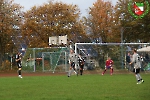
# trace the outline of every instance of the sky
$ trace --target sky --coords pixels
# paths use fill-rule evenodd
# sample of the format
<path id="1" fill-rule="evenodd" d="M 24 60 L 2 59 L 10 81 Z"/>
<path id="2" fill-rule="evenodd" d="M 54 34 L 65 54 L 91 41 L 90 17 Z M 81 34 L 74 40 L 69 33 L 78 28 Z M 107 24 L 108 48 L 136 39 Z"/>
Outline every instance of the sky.
<path id="1" fill-rule="evenodd" d="M 56 1 L 61 1 L 68 4 L 73 4 L 78 5 L 81 11 L 81 15 L 84 16 L 88 15 L 87 14 L 87 10 L 90 6 L 91 8 L 93 4 L 94 3 L 98 0 L 53 0 Z M 30 10 L 30 8 L 34 6 L 38 6 L 43 5 L 43 4 L 48 2 L 50 0 L 14 0 L 14 3 L 17 3 L 21 5 L 22 6 L 24 6 L 24 10 L 23 8 L 24 11 L 29 10 Z M 111 1 L 114 6 L 118 0 L 110 0 L 109 1 L 110 1 Z M 103 1 L 108 1 L 106 0 Z"/>

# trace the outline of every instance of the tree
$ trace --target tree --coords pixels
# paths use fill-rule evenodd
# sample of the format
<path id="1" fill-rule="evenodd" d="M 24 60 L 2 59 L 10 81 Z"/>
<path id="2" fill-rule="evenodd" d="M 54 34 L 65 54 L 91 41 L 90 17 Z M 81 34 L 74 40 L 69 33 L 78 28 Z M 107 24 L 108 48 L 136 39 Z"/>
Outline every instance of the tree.
<path id="1" fill-rule="evenodd" d="M 14 47 L 14 42 L 13 44 L 12 38 L 15 34 L 16 36 L 16 30 L 20 28 L 20 24 L 22 21 L 21 22 L 22 16 L 20 15 L 22 15 L 20 10 L 22 7 L 20 5 L 13 3 L 13 0 L 8 2 L 8 0 L 1 0 L 0 3 L 0 53 L 1 57 L 0 60 L 1 58 L 0 62 L 1 61 L 5 60 L 5 53 L 10 54 L 12 54 L 13 50 L 12 52 L 12 48 Z"/>
<path id="2" fill-rule="evenodd" d="M 149 37 L 149 33 L 148 35 L 150 29 L 149 28 L 149 24 L 148 22 L 150 15 L 148 14 L 142 18 L 135 18 L 132 14 L 131 16 L 130 12 L 134 13 L 135 11 L 134 7 L 133 9 L 133 4 L 136 2 L 142 2 L 145 4 L 143 5 L 147 5 L 145 0 L 144 3 L 143 0 L 134 0 L 134 2 L 130 0 L 118 0 L 118 1 L 115 7 L 115 21 L 118 25 L 118 27 L 120 27 L 118 31 L 118 35 L 116 31 L 116 36 L 121 37 L 120 34 L 121 36 L 120 32 L 122 32 L 123 36 L 123 42 L 149 42 L 149 39 L 146 38 Z M 146 9 L 147 9 L 146 6 L 143 8 Z M 131 5 L 128 4 L 132 3 L 131 4 Z"/>
<path id="3" fill-rule="evenodd" d="M 36 6 L 32 7 L 31 10 L 30 10 L 25 13 L 25 17 L 24 24 L 22 27 L 23 32 L 22 33 L 23 36 L 28 38 L 30 40 L 27 42 L 29 47 L 44 47 L 48 46 L 48 39 L 50 36 L 54 36 L 67 35 L 69 39 L 73 41 L 74 42 L 76 42 L 76 38 L 75 37 L 79 36 L 81 34 L 85 34 L 83 29 L 81 26 L 79 19 L 80 11 L 77 5 L 73 5 L 67 4 L 60 2 L 55 2 L 49 1 L 48 3 L 38 7 Z"/>
<path id="4" fill-rule="evenodd" d="M 150 22 L 149 24 L 150 18 L 150 12 L 149 14 L 150 11 L 149 11 L 147 15 L 146 15 L 142 18 L 140 18 L 136 20 L 131 23 L 133 27 L 133 33 L 134 37 L 136 35 L 137 38 L 135 40 L 142 42 L 150 42 L 150 40 L 146 37 L 149 37 L 150 35 Z M 144 3 L 144 13 L 146 13 L 146 10 L 149 9 L 150 10 L 150 0 L 148 3 L 148 0 L 142 1 L 143 0 L 138 0 L 135 2 L 140 2 Z M 149 5 L 149 8 L 146 7 L 148 7 Z"/>
<path id="5" fill-rule="evenodd" d="M 91 38 L 92 42 L 97 43 L 101 43 L 101 42 L 105 43 L 117 41 L 114 38 L 113 27 L 116 26 L 114 20 L 114 7 L 113 7 L 111 2 L 109 1 L 105 2 L 104 0 L 97 0 L 93 5 L 93 6 L 89 8 L 89 16 L 87 17 L 83 17 L 82 20 L 83 25 L 85 28 L 85 32 L 86 30 L 87 36 L 89 36 Z M 95 60 L 100 61 L 102 61 L 104 64 L 104 59 L 105 55 L 107 55 L 109 50 L 111 49 L 110 46 L 91 46 L 97 51 L 98 55 L 98 58 Z M 111 53 L 113 53 L 112 51 Z"/>
<path id="6" fill-rule="evenodd" d="M 111 42 L 112 40 L 111 38 L 113 37 L 112 28 L 111 28 L 113 24 L 113 7 L 111 3 L 112 2 L 106 1 L 108 2 L 104 2 L 103 0 L 97 0 L 90 9 L 88 18 L 83 20 L 85 21 L 84 22 L 87 27 L 88 25 L 88 27 L 90 30 L 91 31 L 90 34 L 89 34 L 92 39 L 99 38 L 101 38 L 103 42 Z"/>

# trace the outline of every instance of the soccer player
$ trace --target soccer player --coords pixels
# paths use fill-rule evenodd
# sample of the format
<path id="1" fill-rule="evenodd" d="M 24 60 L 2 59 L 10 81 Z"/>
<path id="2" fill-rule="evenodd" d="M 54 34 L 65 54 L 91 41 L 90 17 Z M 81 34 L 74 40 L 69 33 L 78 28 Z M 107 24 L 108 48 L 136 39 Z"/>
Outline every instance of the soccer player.
<path id="1" fill-rule="evenodd" d="M 139 55 L 140 54 L 138 54 L 136 49 L 133 50 L 134 54 L 133 52 L 132 62 L 131 60 L 130 64 L 134 64 L 134 67 L 133 72 L 135 73 L 136 81 L 137 79 L 137 84 L 140 84 L 144 82 L 144 81 L 141 76 L 140 74 L 141 66 L 141 59 Z"/>
<path id="2" fill-rule="evenodd" d="M 23 78 L 21 74 L 21 67 L 22 69 L 21 61 L 21 57 L 22 53 L 18 52 L 16 55 L 16 60 L 18 68 L 18 72 L 19 76 L 17 77 L 22 78 Z"/>
<path id="3" fill-rule="evenodd" d="M 114 74 L 113 73 L 113 60 L 111 60 L 111 57 L 107 57 L 109 58 L 107 59 L 105 65 L 105 69 L 102 73 L 103 76 L 104 74 L 108 68 L 109 70 L 110 68 L 110 75 Z"/>
<path id="4" fill-rule="evenodd" d="M 129 63 L 131 62 L 131 59 L 129 51 L 126 57 L 126 67 L 129 72 L 131 70 L 130 66 L 131 67 Z"/>
<path id="5" fill-rule="evenodd" d="M 75 51 L 71 49 L 70 51 L 69 58 L 69 62 L 70 66 L 68 74 L 68 77 L 70 77 L 70 76 L 73 71 L 78 75 L 78 73 L 75 69 L 75 65 L 77 61 L 77 55 L 73 52 Z"/>
<path id="6" fill-rule="evenodd" d="M 80 75 L 84 74 L 83 73 L 83 70 L 85 61 L 83 57 L 80 55 L 78 57 L 78 61 L 80 69 Z"/>

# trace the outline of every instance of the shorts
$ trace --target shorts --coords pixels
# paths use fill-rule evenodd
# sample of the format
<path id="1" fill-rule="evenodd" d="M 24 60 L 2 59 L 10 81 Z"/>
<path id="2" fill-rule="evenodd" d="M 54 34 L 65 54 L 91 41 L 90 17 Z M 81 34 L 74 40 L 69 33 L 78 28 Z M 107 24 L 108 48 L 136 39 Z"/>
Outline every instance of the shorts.
<path id="1" fill-rule="evenodd" d="M 106 69 L 109 69 L 113 66 L 105 66 Z"/>
<path id="2" fill-rule="evenodd" d="M 82 65 L 79 65 L 82 70 L 84 67 L 83 63 Z"/>
<path id="3" fill-rule="evenodd" d="M 136 74 L 140 73 L 140 68 L 136 69 L 134 67 L 133 72 Z"/>
<path id="4" fill-rule="evenodd" d="M 75 68 L 75 62 L 71 62 L 71 67 L 74 68 Z"/>
<path id="5" fill-rule="evenodd" d="M 21 63 L 17 63 L 18 68 L 22 68 Z"/>

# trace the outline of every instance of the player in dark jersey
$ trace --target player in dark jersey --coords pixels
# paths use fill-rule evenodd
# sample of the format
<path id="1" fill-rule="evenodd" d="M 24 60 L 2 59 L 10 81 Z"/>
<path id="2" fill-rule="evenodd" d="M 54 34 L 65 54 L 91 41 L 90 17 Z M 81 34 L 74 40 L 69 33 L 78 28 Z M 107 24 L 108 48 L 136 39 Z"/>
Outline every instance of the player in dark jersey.
<path id="1" fill-rule="evenodd" d="M 102 73 L 103 76 L 104 74 L 108 68 L 109 70 L 110 68 L 110 75 L 114 74 L 113 73 L 113 59 L 112 61 L 110 57 L 108 57 L 108 59 L 106 61 L 105 65 L 105 69 Z"/>
<path id="2" fill-rule="evenodd" d="M 21 74 L 22 65 L 21 64 L 21 57 L 22 53 L 18 52 L 16 55 L 16 61 L 18 68 L 18 72 L 19 76 L 17 77 L 22 78 L 23 78 Z"/>
<path id="3" fill-rule="evenodd" d="M 83 73 L 83 70 L 85 61 L 83 57 L 80 55 L 78 57 L 78 61 L 80 69 L 80 75 L 84 74 Z"/>

